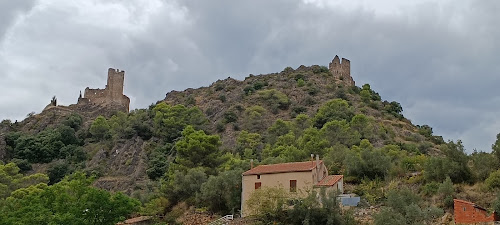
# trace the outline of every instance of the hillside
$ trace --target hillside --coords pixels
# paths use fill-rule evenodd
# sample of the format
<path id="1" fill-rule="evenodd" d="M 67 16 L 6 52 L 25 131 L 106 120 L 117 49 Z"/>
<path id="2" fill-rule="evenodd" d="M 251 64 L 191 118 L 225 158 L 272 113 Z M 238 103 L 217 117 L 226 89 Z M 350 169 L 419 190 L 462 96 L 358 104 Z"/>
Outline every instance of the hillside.
<path id="1" fill-rule="evenodd" d="M 363 88 L 347 85 L 342 81 L 333 76 L 326 67 L 315 65 L 310 67 L 300 66 L 295 70 L 289 67 L 279 73 L 260 75 L 251 75 L 240 81 L 230 78 L 219 80 L 209 86 L 196 89 L 189 89 L 180 92 L 174 91 L 168 93 L 163 101 L 171 105 L 180 104 L 199 107 L 210 121 L 209 130 L 213 133 L 219 133 L 223 141 L 223 146 L 227 148 L 235 148 L 238 130 L 245 130 L 262 134 L 278 119 L 291 122 L 298 114 L 304 114 L 311 118 L 315 115 L 320 107 L 330 100 L 335 99 L 345 99 L 353 109 L 354 114 L 363 114 L 373 118 L 378 127 L 379 136 L 370 140 L 373 145 L 379 147 L 388 144 L 397 144 L 408 150 L 414 151 L 416 146 L 422 152 L 437 153 L 436 144 L 442 143 L 442 138 L 422 135 L 418 127 L 402 116 L 399 103 L 383 101 L 378 94 L 367 85 Z M 258 118 L 251 118 L 252 110 L 262 109 Z M 363 100 L 361 93 L 365 89 L 370 95 Z"/>
<path id="2" fill-rule="evenodd" d="M 403 110 L 398 102 L 385 100 L 367 84 L 357 87 L 345 67 L 335 67 L 337 56 L 329 66 L 301 66 L 296 69 L 289 67 L 278 73 L 259 75 L 250 75 L 241 81 L 230 78 L 219 80 L 206 87 L 169 92 L 164 99 L 146 109 L 139 109 L 126 113 L 117 108 L 86 105 L 57 106 L 47 107 L 42 113 L 30 115 L 21 122 L 1 121 L 0 126 L 0 161 L 15 162 L 23 174 L 46 173 L 50 179 L 49 184 L 57 183 L 66 175 L 79 170 L 96 177 L 94 186 L 112 191 L 122 191 L 144 203 L 141 214 L 166 216 L 164 220 L 173 221 L 180 216 L 179 212 L 187 209 L 185 205 L 202 207 L 214 213 L 236 213 L 240 206 L 241 172 L 249 169 L 251 159 L 255 165 L 309 160 L 311 154 L 321 155 L 330 173 L 344 174 L 347 192 L 362 196 L 363 207 L 353 212 L 358 220 L 368 222 L 380 211 L 380 206 L 391 206 L 386 201 L 392 197 L 406 195 L 406 191 L 414 193 L 418 210 L 429 210 L 435 213 L 425 217 L 425 221 L 433 221 L 450 209 L 450 198 L 461 196 L 490 207 L 493 202 L 492 194 L 486 189 L 475 186 L 442 192 L 452 184 L 481 183 L 498 167 L 498 160 L 491 154 L 466 155 L 460 141 L 446 143 L 441 136 L 434 135 L 430 126 L 413 124 L 403 116 Z M 369 213 L 361 213 L 365 208 Z M 407 212 L 399 212 L 403 217 Z"/>

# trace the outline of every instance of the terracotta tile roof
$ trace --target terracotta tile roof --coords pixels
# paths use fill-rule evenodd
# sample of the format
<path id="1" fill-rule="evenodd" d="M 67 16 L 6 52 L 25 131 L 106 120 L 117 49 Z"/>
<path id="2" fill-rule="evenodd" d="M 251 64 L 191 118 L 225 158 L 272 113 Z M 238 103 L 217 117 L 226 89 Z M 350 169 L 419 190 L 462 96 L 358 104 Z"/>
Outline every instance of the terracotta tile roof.
<path id="1" fill-rule="evenodd" d="M 152 217 L 150 216 L 139 216 L 141 217 L 137 217 L 125 220 L 124 222 L 118 223 L 117 224 L 117 225 L 121 225 L 132 224 L 140 222 L 145 221 L 152 219 Z"/>
<path id="2" fill-rule="evenodd" d="M 487 210 L 486 209 L 472 202 L 467 201 L 458 199 L 454 199 L 454 202 L 460 202 L 466 204 L 472 205 L 473 207 L 478 208 L 483 210 Z"/>
<path id="3" fill-rule="evenodd" d="M 314 186 L 332 186 L 334 185 L 343 178 L 343 175 L 329 175 L 324 178 L 319 182 Z"/>
<path id="4" fill-rule="evenodd" d="M 299 172 L 310 171 L 316 168 L 316 161 L 308 161 L 304 162 L 298 162 L 286 163 L 276 164 L 264 165 L 260 165 L 243 173 L 242 175 L 254 175 L 267 174 L 280 173 L 295 172 Z M 324 162 L 320 159 L 319 163 L 320 165 Z"/>

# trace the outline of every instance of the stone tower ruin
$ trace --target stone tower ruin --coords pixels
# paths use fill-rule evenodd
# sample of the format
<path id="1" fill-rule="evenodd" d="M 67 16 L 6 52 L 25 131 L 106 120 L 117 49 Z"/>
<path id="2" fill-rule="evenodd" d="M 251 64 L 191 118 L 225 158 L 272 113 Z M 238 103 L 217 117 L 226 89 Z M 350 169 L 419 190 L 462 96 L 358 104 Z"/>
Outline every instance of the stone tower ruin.
<path id="1" fill-rule="evenodd" d="M 337 54 L 329 65 L 329 70 L 335 78 L 341 82 L 351 86 L 352 86 L 356 85 L 353 79 L 350 74 L 350 62 L 348 59 L 342 58 L 341 62 L 339 58 Z"/>
<path id="2" fill-rule="evenodd" d="M 80 105 L 90 104 L 104 106 L 117 106 L 124 109 L 124 111 L 129 111 L 130 100 L 127 96 L 123 94 L 124 86 L 124 77 L 125 71 L 121 71 L 118 69 L 109 68 L 108 71 L 107 85 L 106 85 L 105 89 L 90 89 L 88 86 L 85 90 L 82 98 L 81 93 L 77 104 Z"/>

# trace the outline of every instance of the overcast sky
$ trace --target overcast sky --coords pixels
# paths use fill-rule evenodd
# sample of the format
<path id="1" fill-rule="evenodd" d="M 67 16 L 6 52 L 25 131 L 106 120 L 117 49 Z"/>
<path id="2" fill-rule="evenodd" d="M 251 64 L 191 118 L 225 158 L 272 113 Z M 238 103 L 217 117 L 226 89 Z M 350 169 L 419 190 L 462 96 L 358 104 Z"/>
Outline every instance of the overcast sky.
<path id="1" fill-rule="evenodd" d="M 125 92 L 131 99 L 131 108 L 143 108 L 165 97 L 166 92 L 209 85 L 218 79 L 232 78 L 243 79 L 249 74 L 262 74 L 281 71 L 288 66 L 295 68 L 301 65 L 327 65 L 336 54 L 351 60 L 351 73 L 358 86 L 368 82 L 385 100 L 401 102 L 404 115 L 416 124 L 427 124 L 434 128 L 434 133 L 450 140 L 462 139 L 469 153 L 474 149 L 489 151 L 500 130 L 500 56 L 500 0 L 460 1 L 392 0 L 372 1 L 298 0 L 216 1 L 120 0 L 0 0 L 0 119 L 22 120 L 31 111 L 39 113 L 55 94 L 62 105 L 75 104 L 80 90 L 87 88 L 104 88 L 108 67 L 118 68 L 126 71 Z"/>

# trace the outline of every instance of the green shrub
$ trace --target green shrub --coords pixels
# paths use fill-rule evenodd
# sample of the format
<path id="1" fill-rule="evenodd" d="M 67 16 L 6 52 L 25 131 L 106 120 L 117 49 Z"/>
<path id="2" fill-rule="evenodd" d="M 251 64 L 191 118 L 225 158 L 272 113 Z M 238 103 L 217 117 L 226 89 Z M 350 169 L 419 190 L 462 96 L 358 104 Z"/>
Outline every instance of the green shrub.
<path id="1" fill-rule="evenodd" d="M 498 170 L 493 172 L 489 175 L 489 176 L 485 181 L 486 186 L 490 189 L 495 189 L 500 188 L 500 170 Z"/>
<path id="2" fill-rule="evenodd" d="M 303 79 L 299 79 L 298 81 L 297 79 L 297 87 L 301 87 L 305 86 L 306 83 L 305 82 Z"/>

